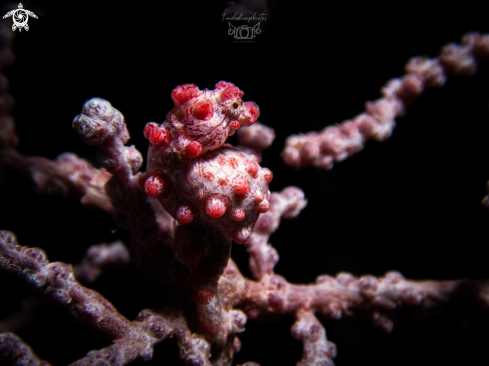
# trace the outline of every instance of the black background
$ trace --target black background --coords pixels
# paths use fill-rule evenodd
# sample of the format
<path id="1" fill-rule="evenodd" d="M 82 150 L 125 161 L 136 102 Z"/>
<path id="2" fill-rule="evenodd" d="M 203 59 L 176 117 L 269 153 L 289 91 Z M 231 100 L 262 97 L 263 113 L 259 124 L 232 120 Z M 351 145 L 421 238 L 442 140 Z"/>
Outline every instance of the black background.
<path id="1" fill-rule="evenodd" d="M 14 43 L 17 63 L 5 70 L 15 102 L 14 111 L 22 154 L 52 157 L 69 150 L 94 162 L 96 149 L 85 146 L 71 127 L 72 118 L 80 111 L 85 100 L 97 96 L 108 100 L 125 115 L 132 141 L 144 155 L 148 145 L 141 132 L 147 121 L 161 122 L 172 107 L 170 92 L 175 86 L 190 82 L 211 90 L 220 79 L 233 82 L 245 92 L 244 100 L 256 101 L 261 109 L 261 122 L 274 128 L 277 138 L 265 155 L 263 164 L 275 173 L 270 188 L 275 192 L 293 184 L 303 189 L 310 203 L 295 221 L 284 222 L 270 240 L 281 256 L 275 271 L 294 283 L 309 283 L 319 274 L 347 271 L 357 275 L 369 273 L 377 276 L 394 269 L 411 279 L 488 278 L 487 236 L 489 213 L 481 204 L 489 174 L 489 64 L 482 65 L 476 77 L 451 79 L 444 88 L 426 91 L 399 121 L 392 137 L 383 143 L 367 142 L 364 151 L 324 172 L 309 168 L 298 171 L 286 166 L 279 157 L 287 135 L 316 130 L 362 113 L 364 101 L 378 99 L 380 87 L 391 78 L 402 75 L 405 62 L 414 55 L 437 56 L 440 47 L 473 30 L 489 32 L 488 14 L 464 1 L 452 9 L 421 6 L 408 1 L 390 6 L 328 2 L 280 2 L 273 8 L 265 30 L 251 43 L 235 43 L 221 17 L 226 5 L 223 1 L 148 2 L 86 1 L 75 0 L 54 5 L 42 18 L 29 20 L 30 31 L 18 33 Z M 337 366 L 373 364 L 378 365 L 486 364 L 489 313 L 455 305 L 447 311 L 396 323 L 391 335 L 373 327 L 371 322 L 324 321 L 329 339 L 338 345 Z M 128 233 L 116 229 L 109 214 L 86 211 L 77 201 L 35 195 L 24 182 L 7 180 L 0 187 L 0 228 L 14 231 L 23 245 L 44 247 L 50 260 L 76 263 L 91 244 L 122 239 L 128 242 Z M 104 347 L 109 343 L 59 311 L 53 316 L 44 318 L 19 333 L 41 358 L 63 366 L 85 355 L 87 351 Z M 290 336 L 291 317 L 267 325 L 250 322 L 241 337 L 243 350 L 234 358 L 238 364 L 252 359 L 263 365 L 294 365 L 301 357 L 303 347 Z M 131 320 L 143 308 L 158 308 L 162 300 L 133 265 L 126 269 L 109 272 L 92 285 Z M 29 291 L 13 276 L 1 274 L 1 316 L 7 316 L 20 306 L 21 294 Z M 177 347 L 167 344 L 156 346 L 153 364 L 178 365 Z M 233 255 L 243 273 L 249 275 L 245 247 L 234 244 Z"/>

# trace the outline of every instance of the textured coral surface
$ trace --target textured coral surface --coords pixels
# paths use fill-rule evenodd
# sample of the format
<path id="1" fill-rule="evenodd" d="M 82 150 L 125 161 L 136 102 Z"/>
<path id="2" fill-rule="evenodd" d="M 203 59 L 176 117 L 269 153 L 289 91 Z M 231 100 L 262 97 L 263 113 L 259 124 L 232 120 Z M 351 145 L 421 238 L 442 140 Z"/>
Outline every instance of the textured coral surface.
<path id="1" fill-rule="evenodd" d="M 381 98 L 380 88 L 391 78 L 401 76 L 405 62 L 414 55 L 438 55 L 440 47 L 475 29 L 488 33 L 486 14 L 475 8 L 442 9 L 408 8 L 399 11 L 368 4 L 354 9 L 348 4 L 279 4 L 268 28 L 252 43 L 233 43 L 221 16 L 224 5 L 198 2 L 167 4 L 159 10 L 153 2 L 127 7 L 115 2 L 72 2 L 51 8 L 43 19 L 29 21 L 30 30 L 17 35 L 15 42 L 16 64 L 6 70 L 16 104 L 13 111 L 22 154 L 52 158 L 69 150 L 95 163 L 97 149 L 86 147 L 69 125 L 85 101 L 96 96 L 106 99 L 125 116 L 132 143 L 144 154 L 149 144 L 142 131 L 149 121 L 163 122 L 174 107 L 170 90 L 190 82 L 211 90 L 219 80 L 229 80 L 245 91 L 245 99 L 260 104 L 260 121 L 275 129 L 276 139 L 259 164 L 274 170 L 270 190 L 280 193 L 285 187 L 299 186 L 309 203 L 294 221 L 284 221 L 269 239 L 274 247 L 233 244 L 232 255 L 241 271 L 250 278 L 263 276 L 280 254 L 274 271 L 293 283 L 314 283 L 317 275 L 345 271 L 357 276 L 368 273 L 381 278 L 386 271 L 397 270 L 410 279 L 489 278 L 485 250 L 489 215 L 479 202 L 486 193 L 489 122 L 487 114 L 487 64 L 473 78 L 451 78 L 443 89 L 428 90 L 397 121 L 392 137 L 381 143 L 367 142 L 363 151 L 325 172 L 308 168 L 298 171 L 284 165 L 280 157 L 288 135 L 317 131 L 363 113 L 365 101 Z M 329 339 L 337 345 L 336 365 L 386 365 L 477 364 L 486 354 L 488 313 L 476 303 L 469 305 L 456 301 L 447 308 L 433 313 L 412 309 L 397 317 L 390 335 L 372 326 L 372 321 L 330 320 L 341 311 L 331 305 L 328 320 L 320 319 Z M 1 226 L 16 233 L 22 245 L 43 247 L 51 262 L 79 263 L 89 245 L 121 239 L 127 245 L 130 241 L 127 232 L 115 226 L 109 214 L 87 211 L 75 199 L 65 200 L 56 196 L 36 195 L 22 175 L 1 182 Z M 245 332 L 239 334 L 242 349 L 235 357 L 235 364 L 254 359 L 262 365 L 293 364 L 302 358 L 302 345 L 323 342 L 317 325 L 306 311 L 298 322 L 291 318 L 252 320 L 249 315 Z M 105 348 L 110 342 L 58 311 L 17 332 L 41 358 L 62 366 L 85 356 L 89 350 Z M 150 323 L 151 313 L 137 314 L 143 309 L 159 309 L 169 295 L 155 291 L 133 263 L 103 275 L 91 286 L 107 297 L 127 319 Z M 13 275 L 2 273 L 2 316 L 16 313 L 29 289 Z M 81 161 L 70 175 L 91 183 L 86 202 L 98 201 L 100 184 L 108 178 L 86 170 Z M 178 349 L 165 341 L 155 347 L 153 364 L 178 364 Z M 289 305 L 280 298 L 290 289 L 275 277 L 267 300 L 278 308 Z M 253 243 L 265 241 L 279 219 L 269 210 Z M 249 251 L 265 252 L 271 261 L 250 263 Z M 367 276 L 361 283 L 365 293 L 373 293 L 376 282 Z M 348 276 L 334 277 L 342 287 L 360 286 Z M 317 286 L 337 286 L 329 277 L 321 277 Z M 241 313 L 233 313 L 237 330 L 244 320 Z M 71 154 L 58 158 L 66 163 L 76 160 Z M 205 107 L 196 114 L 206 119 Z M 325 354 L 334 351 L 320 343 Z M 44 175 L 33 177 L 42 185 Z M 335 152 L 335 145 L 324 149 Z M 54 184 L 51 191 L 62 189 Z"/>

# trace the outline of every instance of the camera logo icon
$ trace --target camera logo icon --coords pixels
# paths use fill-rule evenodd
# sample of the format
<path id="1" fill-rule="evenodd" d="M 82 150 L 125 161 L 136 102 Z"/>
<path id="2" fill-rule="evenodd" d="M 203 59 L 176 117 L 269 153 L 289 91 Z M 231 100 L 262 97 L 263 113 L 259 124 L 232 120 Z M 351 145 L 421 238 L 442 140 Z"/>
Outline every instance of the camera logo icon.
<path id="1" fill-rule="evenodd" d="M 251 40 L 261 33 L 260 24 L 260 22 L 253 26 L 242 25 L 237 27 L 233 26 L 232 24 L 228 22 L 229 26 L 228 33 L 228 35 L 232 35 L 236 40 Z"/>

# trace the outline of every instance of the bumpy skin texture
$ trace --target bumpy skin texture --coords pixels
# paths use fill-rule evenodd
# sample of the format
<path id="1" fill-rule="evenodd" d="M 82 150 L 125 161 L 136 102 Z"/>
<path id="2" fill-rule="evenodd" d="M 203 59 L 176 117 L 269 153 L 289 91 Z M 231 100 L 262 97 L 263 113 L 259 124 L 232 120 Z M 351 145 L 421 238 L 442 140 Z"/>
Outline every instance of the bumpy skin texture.
<path id="1" fill-rule="evenodd" d="M 143 135 L 150 140 L 147 171 L 138 178 L 141 187 L 149 197 L 156 197 L 162 206 L 178 223 L 173 240 L 173 248 L 178 259 L 190 270 L 189 285 L 192 299 L 195 304 L 200 332 L 210 339 L 217 338 L 222 325 L 222 313 L 217 291 L 217 282 L 229 260 L 232 240 L 240 244 L 247 241 L 260 214 L 269 210 L 271 194 L 268 187 L 272 177 L 270 170 L 259 166 L 257 157 L 240 151 L 225 143 L 228 136 L 233 135 L 238 128 L 252 125 L 258 119 L 259 107 L 253 102 L 242 102 L 243 92 L 231 83 L 222 81 L 216 84 L 216 89 L 200 91 L 193 83 L 180 86 L 171 91 L 175 106 L 161 125 L 151 122 L 146 125 Z"/>
<path id="2" fill-rule="evenodd" d="M 243 103 L 240 98 L 244 94 L 234 84 L 220 81 L 214 91 L 200 91 L 196 86 L 189 84 L 175 88 L 172 93 L 175 106 L 161 126 L 149 122 L 145 129 L 145 135 L 150 141 L 147 172 L 140 179 L 142 187 L 149 196 L 157 198 L 168 213 L 181 225 L 188 225 L 193 222 L 198 222 L 201 227 L 210 227 L 226 240 L 231 239 L 238 243 L 244 243 L 249 237 L 259 214 L 268 211 L 270 196 L 268 185 L 273 177 L 269 169 L 259 167 L 257 157 L 239 151 L 229 146 L 222 146 L 228 135 L 232 135 L 238 127 L 252 125 L 258 116 L 258 108 L 254 102 Z M 194 249 L 191 257 L 182 252 L 182 246 L 190 245 L 185 238 L 184 243 L 180 245 L 180 259 L 191 268 L 196 267 L 204 253 L 200 254 Z M 177 236 L 176 243 L 181 242 Z M 194 157 L 196 151 L 201 151 Z"/>
<path id="3" fill-rule="evenodd" d="M 260 213 L 266 212 L 269 207 L 270 192 L 267 187 L 272 177 L 270 170 L 260 167 L 255 156 L 240 152 L 233 148 L 224 147 L 211 151 L 195 159 L 182 158 L 172 152 L 159 152 L 154 148 L 150 148 L 148 166 L 148 172 L 152 173 L 145 181 L 144 186 L 148 194 L 153 196 L 156 192 L 156 196 L 163 206 L 177 221 L 181 225 L 186 225 L 194 221 L 198 221 L 205 225 L 211 225 L 221 232 L 223 236 L 233 240 L 238 243 L 244 243 L 249 237 L 252 228 Z M 157 184 L 156 191 L 152 188 Z"/>
<path id="4" fill-rule="evenodd" d="M 163 207 L 180 225 L 176 228 L 173 243 L 173 248 L 177 257 L 191 272 L 191 287 L 192 297 L 198 310 L 200 332 L 211 338 L 217 336 L 222 321 L 219 300 L 217 296 L 217 282 L 230 257 L 231 240 L 240 243 L 246 242 L 260 213 L 268 212 L 271 195 L 268 186 L 272 176 L 268 169 L 259 167 L 255 156 L 245 154 L 231 147 L 223 146 L 193 159 L 183 157 L 171 151 L 159 152 L 155 147 L 151 147 L 149 152 L 148 171 L 152 175 L 143 174 L 140 179 L 142 187 L 149 196 L 156 197 Z"/>
<path id="5" fill-rule="evenodd" d="M 145 129 L 145 135 L 150 141 L 151 145 L 160 150 L 165 150 L 168 146 L 180 152 L 182 156 L 191 157 L 196 157 L 208 151 L 216 149 L 224 144 L 228 136 L 232 136 L 238 128 L 245 126 L 250 126 L 255 123 L 259 116 L 259 107 L 253 102 L 244 102 L 240 99 L 244 93 L 232 83 L 221 81 L 215 85 L 215 90 L 200 90 L 195 84 L 186 84 L 173 89 L 171 96 L 175 104 L 174 108 L 168 114 L 163 124 L 159 125 L 152 123 L 148 124 Z"/>

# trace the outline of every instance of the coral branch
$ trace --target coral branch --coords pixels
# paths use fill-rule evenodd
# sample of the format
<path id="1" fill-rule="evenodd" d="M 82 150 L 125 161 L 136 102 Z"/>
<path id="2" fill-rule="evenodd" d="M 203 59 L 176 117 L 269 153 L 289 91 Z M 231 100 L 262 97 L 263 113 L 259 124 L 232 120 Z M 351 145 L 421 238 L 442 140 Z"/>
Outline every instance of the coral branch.
<path id="1" fill-rule="evenodd" d="M 312 311 L 303 311 L 296 314 L 297 319 L 292 327 L 291 331 L 294 338 L 299 341 L 302 341 L 304 345 L 303 350 L 303 359 L 297 363 L 297 366 L 319 365 L 330 366 L 334 365 L 332 360 L 336 355 L 336 346 L 331 342 L 327 341 L 325 330 Z"/>
<path id="2" fill-rule="evenodd" d="M 74 272 L 78 281 L 82 283 L 89 283 L 94 281 L 101 273 L 109 268 L 118 267 L 125 265 L 130 261 L 130 257 L 129 252 L 122 242 L 123 241 L 116 241 L 109 245 L 105 244 L 92 245 L 88 250 L 87 253 L 82 262 L 74 267 Z"/>
<path id="3" fill-rule="evenodd" d="M 18 138 L 15 132 L 14 119 L 9 115 L 13 104 L 13 98 L 7 93 L 8 79 L 0 72 L 0 178 L 15 173 L 27 178 L 32 182 L 37 193 L 56 194 L 64 196 L 81 196 L 81 202 L 86 205 L 95 207 L 113 213 L 113 208 L 105 193 L 104 185 L 112 175 L 105 171 L 93 168 L 86 161 L 71 153 L 63 153 L 54 161 L 40 157 L 25 157 L 17 152 Z M 0 22 L 0 71 L 13 62 L 14 58 L 11 46 L 15 33 L 10 30 L 5 22 Z"/>
<path id="4" fill-rule="evenodd" d="M 141 166 L 142 162 L 141 154 L 136 150 L 134 146 L 126 147 L 124 145 L 130 137 L 124 122 L 124 118 L 118 110 L 112 107 L 110 103 L 100 98 L 93 98 L 85 103 L 81 114 L 76 117 L 73 122 L 73 127 L 78 133 L 85 143 L 91 146 L 99 146 L 98 153 L 98 161 L 107 171 L 120 176 L 135 174 Z"/>
<path id="5" fill-rule="evenodd" d="M 135 360 L 148 360 L 152 358 L 153 346 L 166 338 L 175 337 L 177 341 L 185 351 L 181 358 L 190 360 L 198 359 L 200 363 L 193 363 L 197 365 L 210 365 L 207 359 L 210 355 L 208 343 L 201 337 L 192 333 L 182 315 L 164 311 L 160 314 L 147 309 L 140 312 L 136 321 L 131 322 L 116 311 L 112 304 L 95 291 L 85 288 L 75 280 L 71 266 L 60 262 L 50 263 L 41 249 L 24 247 L 17 244 L 15 236 L 7 231 L 0 231 L 0 268 L 16 274 L 20 276 L 36 288 L 67 309 L 77 318 L 94 327 L 110 338 L 115 339 L 114 344 L 101 350 L 91 352 L 84 358 L 74 363 L 74 365 L 95 365 L 97 360 L 104 360 L 116 365 L 125 365 Z M 5 347 L 20 347 L 20 340 L 10 337 Z"/>
<path id="6" fill-rule="evenodd" d="M 51 366 L 48 362 L 40 360 L 34 353 L 30 347 L 22 341 L 19 337 L 12 333 L 0 333 L 0 364 L 7 366 L 23 366 L 27 365 L 34 366 Z"/>
<path id="7" fill-rule="evenodd" d="M 88 145 L 98 145 L 98 159 L 100 164 L 115 175 L 106 184 L 105 189 L 116 212 L 115 219 L 118 226 L 130 229 L 132 234 L 131 245 L 133 249 L 135 262 L 152 282 L 159 285 L 167 284 L 172 272 L 180 270 L 175 265 L 175 256 L 170 246 L 173 233 L 173 226 L 167 214 L 163 212 L 161 205 L 152 198 L 148 198 L 141 188 L 140 183 L 140 174 L 135 175 L 142 164 L 141 154 L 133 146 L 129 147 L 123 145 L 130 139 L 122 114 L 103 99 L 95 98 L 86 102 L 81 113 L 73 120 L 73 126 Z"/>
<path id="8" fill-rule="evenodd" d="M 406 72 L 405 76 L 388 81 L 381 91 L 384 97 L 373 102 L 366 102 L 366 112 L 337 125 L 327 127 L 320 133 L 314 132 L 290 136 L 286 141 L 283 158 L 287 164 L 296 167 L 301 167 L 310 165 L 323 169 L 331 169 L 334 162 L 341 161 L 361 150 L 367 140 L 372 139 L 383 141 L 391 135 L 395 124 L 395 119 L 404 115 L 407 107 L 422 93 L 425 88 L 444 86 L 447 77 L 455 75 L 471 76 L 475 73 L 478 61 L 486 60 L 489 56 L 489 35 L 480 35 L 476 33 L 471 33 L 462 37 L 461 45 L 452 43 L 442 48 L 441 57 L 432 59 L 415 57 L 408 61 L 405 68 Z"/>
<path id="9" fill-rule="evenodd" d="M 74 277 L 72 266 L 60 262 L 50 263 L 41 249 L 18 246 L 15 236 L 11 233 L 6 231 L 0 231 L 0 268 L 19 275 L 34 287 L 67 309 L 77 318 L 92 326 L 110 338 L 120 340 L 110 350 L 120 354 L 122 365 L 126 364 L 136 359 L 151 359 L 153 345 L 170 336 L 171 332 L 165 319 L 147 310 L 144 317 L 137 322 L 131 322 L 117 312 L 112 304 L 95 291 L 86 288 L 79 284 Z"/>
<path id="10" fill-rule="evenodd" d="M 243 293 L 243 297 L 235 296 L 234 305 L 241 304 L 251 318 L 257 317 L 260 313 L 295 313 L 303 309 L 313 309 L 328 318 L 338 319 L 345 315 L 349 315 L 370 313 L 374 320 L 379 321 L 379 314 L 387 317 L 392 316 L 395 309 L 406 307 L 417 307 L 417 309 L 430 309 L 448 303 L 456 298 L 461 301 L 485 306 L 489 305 L 489 283 L 485 281 L 466 280 L 446 281 L 418 281 L 406 280 L 399 272 L 389 272 L 383 277 L 378 278 L 368 275 L 357 278 L 347 273 L 339 273 L 336 278 L 325 275 L 318 277 L 315 284 L 307 285 L 296 285 L 288 283 L 284 278 L 278 275 L 266 276 L 259 282 L 246 280 L 231 267 L 226 273 L 231 274 Z M 389 325 L 385 328 L 390 331 L 393 325 Z"/>
<path id="11" fill-rule="evenodd" d="M 78 283 L 74 277 L 72 267 L 60 262 L 50 263 L 41 249 L 25 247 L 18 245 L 14 234 L 7 231 L 0 231 L 0 264 L 2 269 L 19 275 L 25 280 L 60 304 L 68 307 L 75 316 L 83 318 L 89 323 L 113 338 L 118 338 L 122 333 L 130 328 L 129 321 L 119 314 L 111 304 L 94 291 L 85 288 Z"/>
<path id="12" fill-rule="evenodd" d="M 184 318 L 182 317 L 176 317 L 175 324 L 174 336 L 180 349 L 180 357 L 187 365 L 206 366 L 210 366 L 211 362 L 209 361 L 210 353 L 210 345 L 202 336 L 191 333 Z"/>
<path id="13" fill-rule="evenodd" d="M 77 280 L 84 285 L 94 282 L 102 273 L 113 268 L 122 266 L 126 264 L 130 261 L 130 256 L 128 250 L 121 241 L 117 241 L 109 245 L 105 244 L 91 245 L 81 263 L 74 266 L 74 272 Z M 51 316 L 57 309 L 43 299 L 33 296 L 25 298 L 22 302 L 22 308 L 12 315 L 0 321 L 0 332 L 16 332 L 42 317 Z"/>
<path id="14" fill-rule="evenodd" d="M 304 194 L 298 187 L 289 187 L 278 193 L 272 192 L 270 202 L 270 208 L 268 212 L 261 215 L 258 219 L 249 239 L 245 243 L 246 249 L 250 255 L 249 262 L 249 267 L 255 278 L 259 280 L 265 275 L 272 275 L 274 267 L 278 261 L 279 257 L 277 252 L 268 242 L 269 237 L 278 227 L 280 223 L 280 218 L 291 219 L 295 218 L 306 205 L 308 201 L 304 198 Z"/>
<path id="15" fill-rule="evenodd" d="M 288 283 L 283 277 L 277 275 L 265 276 L 258 282 L 246 279 L 239 271 L 234 262 L 230 261 L 219 282 L 220 291 L 227 294 L 228 301 L 245 311 L 250 319 L 264 317 L 268 314 L 293 314 L 298 318 L 292 330 L 295 338 L 304 342 L 304 359 L 298 364 L 303 365 L 315 364 L 312 360 L 324 359 L 327 365 L 332 365 L 331 359 L 336 355 L 336 347 L 326 340 L 324 329 L 314 316 L 315 312 L 327 318 L 338 319 L 344 316 L 355 317 L 369 316 L 378 325 L 390 332 L 397 312 L 403 309 L 431 310 L 455 301 L 459 303 L 476 304 L 483 309 L 489 305 L 489 282 L 470 280 L 444 281 L 418 281 L 406 280 L 397 272 L 390 272 L 380 278 L 368 275 L 357 278 L 347 273 L 339 273 L 336 278 L 324 275 L 318 277 L 315 284 L 307 285 L 296 285 Z"/>
<path id="16" fill-rule="evenodd" d="M 25 157 L 21 155 L 16 151 L 11 149 L 0 150 L 0 173 L 5 174 L 11 174 L 16 173 L 26 177 L 33 182 L 36 193 L 53 194 L 69 197 L 75 196 L 81 196 L 81 203 L 88 206 L 96 207 L 105 211 L 115 212 L 106 194 L 104 186 L 111 176 L 108 172 L 91 167 L 88 162 L 71 153 L 65 153 L 60 155 L 56 160 L 52 161 L 48 159 L 39 157 Z"/>
<path id="17" fill-rule="evenodd" d="M 261 162 L 263 151 L 270 146 L 273 142 L 275 138 L 275 133 L 273 129 L 262 124 L 258 122 L 253 125 L 245 128 L 238 129 L 237 136 L 239 144 L 237 147 L 240 151 L 257 156 L 259 162 Z"/>

